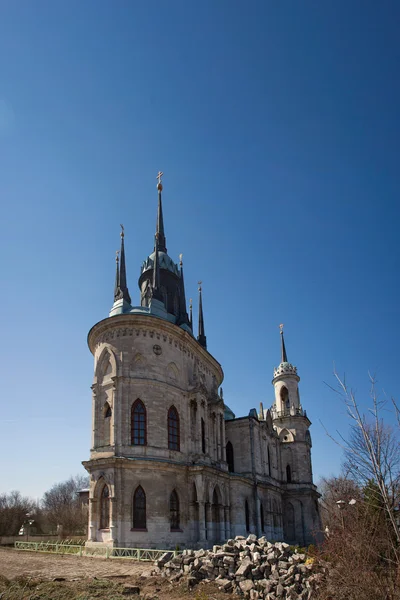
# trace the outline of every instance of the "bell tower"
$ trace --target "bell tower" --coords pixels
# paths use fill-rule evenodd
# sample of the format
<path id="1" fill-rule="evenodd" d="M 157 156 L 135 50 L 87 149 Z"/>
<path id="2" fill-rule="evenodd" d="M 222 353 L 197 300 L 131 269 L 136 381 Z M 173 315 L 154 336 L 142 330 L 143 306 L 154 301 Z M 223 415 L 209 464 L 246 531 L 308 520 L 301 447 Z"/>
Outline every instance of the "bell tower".
<path id="1" fill-rule="evenodd" d="M 311 456 L 311 437 L 309 431 L 311 423 L 300 402 L 299 385 L 300 378 L 297 372 L 297 367 L 288 361 L 284 337 L 283 327 L 281 323 L 280 327 L 281 345 L 281 362 L 278 367 L 274 369 L 274 377 L 272 381 L 275 393 L 275 401 L 271 409 L 273 424 L 282 445 L 282 479 L 287 483 L 312 483 Z"/>

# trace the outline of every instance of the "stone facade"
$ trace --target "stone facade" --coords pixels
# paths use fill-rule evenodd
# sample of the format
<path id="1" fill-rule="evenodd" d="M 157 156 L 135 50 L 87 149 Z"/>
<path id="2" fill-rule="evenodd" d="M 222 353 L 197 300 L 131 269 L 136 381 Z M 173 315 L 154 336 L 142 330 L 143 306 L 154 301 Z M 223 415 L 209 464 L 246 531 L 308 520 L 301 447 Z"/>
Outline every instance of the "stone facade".
<path id="1" fill-rule="evenodd" d="M 303 545 L 312 542 L 320 528 L 316 488 L 312 482 L 310 423 L 300 404 L 297 370 L 284 360 L 274 374 L 275 402 L 270 410 L 251 410 L 248 416 L 237 418 L 225 404 L 220 386 L 223 380 L 222 367 L 206 349 L 205 336 L 199 341 L 193 335 L 191 321 L 182 307 L 183 279 L 176 289 L 175 313 L 167 313 L 155 292 L 157 273 L 146 280 L 146 307 L 133 308 L 123 299 L 126 275 L 119 274 L 117 266 L 116 300 L 109 317 L 93 326 L 88 337 L 89 347 L 94 356 L 94 373 L 92 405 L 92 446 L 89 460 L 83 463 L 90 475 L 88 544 L 146 548 L 207 547 L 238 535 L 264 535 L 271 540 L 282 540 Z M 142 272 L 140 282 L 143 289 L 145 279 Z"/>

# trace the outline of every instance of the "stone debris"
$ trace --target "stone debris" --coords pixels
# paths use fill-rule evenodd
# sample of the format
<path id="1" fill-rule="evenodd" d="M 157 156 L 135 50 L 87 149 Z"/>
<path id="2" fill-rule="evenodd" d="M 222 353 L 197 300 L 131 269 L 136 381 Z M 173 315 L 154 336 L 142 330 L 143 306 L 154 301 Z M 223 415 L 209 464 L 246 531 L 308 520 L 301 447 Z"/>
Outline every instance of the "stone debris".
<path id="1" fill-rule="evenodd" d="M 324 569 L 285 543 L 271 543 L 264 537 L 258 539 L 253 533 L 246 538 L 239 536 L 229 540 L 221 546 L 213 546 L 212 550 L 186 550 L 174 557 L 172 552 L 155 562 L 156 570 L 153 574 L 160 574 L 171 582 L 177 582 L 183 577 L 187 577 L 187 584 L 190 589 L 201 582 L 215 581 L 220 590 L 253 600 L 311 600 L 315 598 L 319 583 L 324 576 Z"/>

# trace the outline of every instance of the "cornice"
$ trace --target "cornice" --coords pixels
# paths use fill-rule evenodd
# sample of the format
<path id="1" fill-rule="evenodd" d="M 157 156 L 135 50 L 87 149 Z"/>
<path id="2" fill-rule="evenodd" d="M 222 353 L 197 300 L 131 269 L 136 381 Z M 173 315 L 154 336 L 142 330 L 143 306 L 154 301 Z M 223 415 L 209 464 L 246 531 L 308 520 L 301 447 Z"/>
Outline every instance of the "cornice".
<path id="1" fill-rule="evenodd" d="M 89 331 L 87 341 L 90 350 L 94 355 L 97 343 L 105 343 L 119 337 L 148 336 L 165 342 L 174 343 L 176 348 L 188 355 L 193 359 L 197 358 L 201 360 L 219 375 L 220 383 L 222 383 L 224 375 L 220 363 L 206 350 L 187 332 L 178 326 L 158 318 L 150 315 L 127 314 L 109 317 L 95 324 Z"/>

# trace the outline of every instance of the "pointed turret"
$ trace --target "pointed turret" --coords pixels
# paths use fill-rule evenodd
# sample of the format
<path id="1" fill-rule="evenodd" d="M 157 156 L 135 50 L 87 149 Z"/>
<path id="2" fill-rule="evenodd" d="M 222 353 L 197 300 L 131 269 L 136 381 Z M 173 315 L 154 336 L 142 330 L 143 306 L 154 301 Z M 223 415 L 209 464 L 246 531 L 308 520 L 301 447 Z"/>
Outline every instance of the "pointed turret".
<path id="1" fill-rule="evenodd" d="M 116 253 L 116 275 L 115 279 L 114 296 L 114 301 L 118 300 L 119 288 L 120 284 L 119 267 L 119 250 L 117 250 Z"/>
<path id="2" fill-rule="evenodd" d="M 185 289 L 184 278 L 182 254 L 181 253 L 179 257 L 180 261 L 179 263 L 180 267 L 180 276 L 179 307 L 179 316 L 177 322 L 180 325 L 184 324 L 189 325 L 189 319 L 187 314 Z"/>
<path id="3" fill-rule="evenodd" d="M 158 233 L 158 249 L 159 251 L 167 253 L 165 233 L 164 232 L 163 212 L 162 207 L 162 191 L 163 187 L 161 182 L 161 178 L 163 174 L 160 170 L 157 177 L 158 179 L 158 183 L 157 187 L 158 191 L 158 209 L 157 214 L 156 233 L 156 237 Z"/>
<path id="4" fill-rule="evenodd" d="M 192 298 L 190 298 L 189 313 L 189 324 L 192 331 L 193 331 L 193 317 Z"/>
<path id="5" fill-rule="evenodd" d="M 156 233 L 155 239 L 154 262 L 153 268 L 152 289 L 152 298 L 158 300 L 163 301 L 163 299 L 160 287 L 160 277 L 159 262 L 159 258 L 158 251 L 159 253 L 158 238 L 158 233 Z"/>
<path id="6" fill-rule="evenodd" d="M 202 305 L 202 292 L 201 281 L 199 281 L 199 315 L 198 334 L 197 339 L 201 346 L 202 346 L 206 349 L 207 349 L 207 345 L 204 326 L 203 310 Z"/>
<path id="7" fill-rule="evenodd" d="M 280 325 L 281 343 L 281 363 L 288 362 L 287 356 L 284 339 L 283 324 Z"/>
<path id="8" fill-rule="evenodd" d="M 126 270 L 125 261 L 124 238 L 124 228 L 121 224 L 121 240 L 120 259 L 118 265 L 118 254 L 116 259 L 117 265 L 117 269 L 115 286 L 114 295 L 114 301 L 122 299 L 131 305 L 131 300 L 128 289 L 127 284 Z"/>

